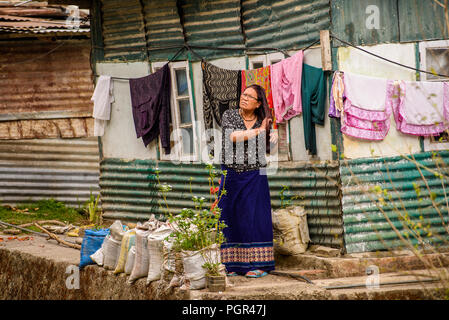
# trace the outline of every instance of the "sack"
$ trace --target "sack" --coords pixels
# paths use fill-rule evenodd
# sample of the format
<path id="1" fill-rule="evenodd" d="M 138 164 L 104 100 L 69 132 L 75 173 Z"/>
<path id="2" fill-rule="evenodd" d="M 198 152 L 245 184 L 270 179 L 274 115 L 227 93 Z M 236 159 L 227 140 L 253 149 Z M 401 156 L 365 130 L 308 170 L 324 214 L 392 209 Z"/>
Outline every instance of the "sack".
<path id="1" fill-rule="evenodd" d="M 284 209 L 279 209 L 272 212 L 273 229 L 274 237 L 274 250 L 280 254 L 287 255 L 292 255 L 304 253 L 307 249 L 310 240 L 308 230 L 306 214 L 303 207 L 297 206 L 292 207 L 288 207 Z"/>
<path id="2" fill-rule="evenodd" d="M 153 281 L 161 279 L 161 275 L 163 260 L 163 242 L 173 231 L 171 228 L 165 225 L 163 225 L 153 232 L 150 232 L 148 239 L 149 263 L 149 268 L 147 280 L 147 284 Z"/>
<path id="3" fill-rule="evenodd" d="M 105 238 L 109 231 L 109 229 L 92 230 L 86 229 L 84 235 L 81 247 L 80 256 L 80 261 L 79 268 L 81 269 L 87 265 L 94 264 L 96 263 L 89 257 L 92 255 L 99 249 L 100 249 Z"/>
<path id="4" fill-rule="evenodd" d="M 135 255 L 136 249 L 135 251 L 135 246 L 132 246 L 129 251 L 128 253 L 126 262 L 125 267 L 125 273 L 126 275 L 130 275 L 132 271 L 134 265 Z"/>
<path id="5" fill-rule="evenodd" d="M 103 266 L 104 262 L 104 248 L 107 242 L 108 238 L 107 235 L 104 239 L 102 244 L 100 248 L 92 255 L 90 257 L 97 265 L 102 266 Z"/>
<path id="6" fill-rule="evenodd" d="M 120 250 L 121 242 L 115 239 L 110 235 L 107 236 L 107 241 L 105 245 L 103 250 L 104 256 L 104 263 L 103 265 L 105 269 L 110 270 L 114 270 L 117 263 L 118 257 L 120 253 Z"/>
<path id="7" fill-rule="evenodd" d="M 127 262 L 128 252 L 133 245 L 134 247 L 135 241 L 135 239 L 136 231 L 134 229 L 127 231 L 124 235 L 121 244 L 121 246 L 120 251 L 116 267 L 114 271 L 114 274 L 118 274 L 124 272 L 126 263 Z"/>
<path id="8" fill-rule="evenodd" d="M 185 277 L 189 280 L 190 285 L 190 289 L 196 290 L 197 289 L 202 289 L 206 287 L 206 275 L 207 269 L 203 267 L 207 260 L 214 262 L 220 262 L 220 254 L 216 244 L 207 248 L 197 251 L 182 251 L 182 255 L 184 268 Z M 209 256 L 206 261 L 205 256 Z"/>
<path id="9" fill-rule="evenodd" d="M 132 283 L 138 279 L 142 277 L 148 277 L 149 263 L 148 244 L 148 240 L 149 230 L 143 230 L 138 227 L 137 226 L 136 231 L 135 245 L 136 251 L 133 269 L 130 276 L 128 280 L 129 283 Z"/>
<path id="10" fill-rule="evenodd" d="M 125 230 L 128 228 L 125 226 L 123 226 L 120 220 L 116 220 L 110 227 L 110 234 L 113 239 L 117 241 L 121 241 L 125 232 Z"/>

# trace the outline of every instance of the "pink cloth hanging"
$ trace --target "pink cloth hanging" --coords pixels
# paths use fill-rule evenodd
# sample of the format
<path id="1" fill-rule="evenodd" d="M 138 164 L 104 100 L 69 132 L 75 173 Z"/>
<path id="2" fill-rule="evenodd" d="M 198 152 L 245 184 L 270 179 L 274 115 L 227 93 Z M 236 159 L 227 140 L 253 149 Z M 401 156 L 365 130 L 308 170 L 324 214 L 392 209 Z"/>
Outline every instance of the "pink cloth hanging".
<path id="1" fill-rule="evenodd" d="M 272 65 L 271 68 L 271 83 L 276 122 L 279 123 L 286 121 L 297 115 L 301 114 L 302 110 L 301 89 L 302 68 L 304 55 L 302 50 L 292 56 Z"/>
<path id="2" fill-rule="evenodd" d="M 438 135 L 449 127 L 448 121 L 449 117 L 449 84 L 446 82 L 439 82 L 421 81 L 417 82 L 409 81 L 401 81 L 395 85 L 394 94 L 397 98 L 393 100 L 393 111 L 397 129 L 402 133 L 421 136 L 431 136 Z"/>
<path id="3" fill-rule="evenodd" d="M 351 137 L 367 140 L 383 140 L 388 133 L 390 126 L 390 118 L 392 110 L 393 101 L 394 85 L 393 81 L 379 78 L 367 79 L 361 79 L 361 84 L 356 81 L 350 83 L 348 91 L 345 72 L 345 93 L 346 99 L 344 103 L 344 109 L 341 120 L 341 132 Z M 368 86 L 363 87 L 363 83 Z M 377 84 L 376 88 L 372 87 Z M 353 99 L 357 105 L 354 104 Z"/>

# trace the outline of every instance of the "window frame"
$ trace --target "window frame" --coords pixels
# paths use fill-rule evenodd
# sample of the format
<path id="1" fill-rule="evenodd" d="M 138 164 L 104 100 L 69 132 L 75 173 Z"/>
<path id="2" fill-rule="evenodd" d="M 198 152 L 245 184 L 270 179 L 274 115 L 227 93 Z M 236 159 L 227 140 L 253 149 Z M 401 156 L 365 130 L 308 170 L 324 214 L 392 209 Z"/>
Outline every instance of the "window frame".
<path id="1" fill-rule="evenodd" d="M 449 40 L 437 40 L 433 41 L 424 41 L 419 43 L 419 66 L 421 70 L 429 71 L 431 70 L 427 70 L 427 53 L 426 49 L 431 48 L 447 48 L 449 51 Z M 431 137 L 423 137 L 423 146 L 424 152 L 428 151 L 449 150 L 449 140 L 438 141 Z M 449 80 L 444 80 L 440 78 L 436 79 L 427 79 L 428 74 L 421 72 L 419 73 L 421 81 L 449 81 Z"/>
<path id="2" fill-rule="evenodd" d="M 166 155 L 163 150 L 160 138 L 158 146 L 161 160 L 187 162 L 198 162 L 199 156 L 199 150 L 196 123 L 197 123 L 195 111 L 193 103 L 193 96 L 192 85 L 190 77 L 190 70 L 188 61 L 169 62 L 171 85 L 170 100 L 171 124 L 171 131 L 170 138 L 172 138 L 173 133 L 172 129 L 176 131 L 174 146 L 171 150 L 170 154 Z M 191 124 L 189 125 L 181 124 L 181 116 L 179 106 L 179 100 L 187 99 L 187 96 L 178 96 L 177 92 L 176 70 L 181 70 L 184 69 L 186 73 L 187 84 L 188 88 L 188 95 L 191 119 Z M 193 142 L 192 140 L 193 150 L 193 154 L 188 154 L 184 153 L 183 146 L 183 138 L 179 129 L 186 128 L 192 128 Z M 151 62 L 152 73 L 167 63 L 167 61 L 162 62 Z"/>

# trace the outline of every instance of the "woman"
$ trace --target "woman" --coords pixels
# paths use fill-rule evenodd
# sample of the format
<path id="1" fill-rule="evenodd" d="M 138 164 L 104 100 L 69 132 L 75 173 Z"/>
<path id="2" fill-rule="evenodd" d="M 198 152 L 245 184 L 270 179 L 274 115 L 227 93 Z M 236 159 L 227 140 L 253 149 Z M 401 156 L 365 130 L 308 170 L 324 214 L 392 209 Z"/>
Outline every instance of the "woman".
<path id="1" fill-rule="evenodd" d="M 265 276 L 267 272 L 274 269 L 273 238 L 270 197 L 267 177 L 265 172 L 266 162 L 265 155 L 269 143 L 277 143 L 277 134 L 272 132 L 268 141 L 266 132 L 269 128 L 272 120 L 264 90 L 263 88 L 257 85 L 251 85 L 241 94 L 239 108 L 227 110 L 222 116 L 222 170 L 226 170 L 226 177 L 222 176 L 219 195 L 224 183 L 226 192 L 217 205 L 221 210 L 221 218 L 227 226 L 223 231 L 226 239 L 221 248 L 221 258 L 229 276 L 243 274 L 249 277 L 260 277 Z"/>

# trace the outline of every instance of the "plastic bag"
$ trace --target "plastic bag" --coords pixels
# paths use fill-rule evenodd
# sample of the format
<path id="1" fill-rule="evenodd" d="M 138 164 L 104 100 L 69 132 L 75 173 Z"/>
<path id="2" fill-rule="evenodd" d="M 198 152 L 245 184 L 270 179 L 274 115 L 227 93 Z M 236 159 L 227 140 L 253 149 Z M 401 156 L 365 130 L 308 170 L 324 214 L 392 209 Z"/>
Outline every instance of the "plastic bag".
<path id="1" fill-rule="evenodd" d="M 136 231 L 137 230 L 133 229 L 128 231 L 124 234 L 121 244 L 121 246 L 120 251 L 116 267 L 114 271 L 114 274 L 118 274 L 124 272 L 125 270 L 125 266 L 127 261 L 128 253 L 131 247 L 135 245 L 135 239 Z"/>
<path id="2" fill-rule="evenodd" d="M 80 256 L 80 262 L 79 267 L 82 268 L 87 265 L 94 264 L 96 263 L 89 257 L 93 254 L 99 249 L 100 249 L 105 238 L 109 231 L 109 229 L 91 230 L 87 229 L 85 232 L 82 243 L 81 247 Z"/>
<path id="3" fill-rule="evenodd" d="M 272 212 L 273 229 L 274 237 L 274 250 L 279 253 L 285 255 L 292 255 L 304 253 L 307 249 L 310 240 L 308 230 L 306 214 L 303 207 L 297 206 L 292 207 L 288 207 L 284 209 L 279 209 Z"/>

